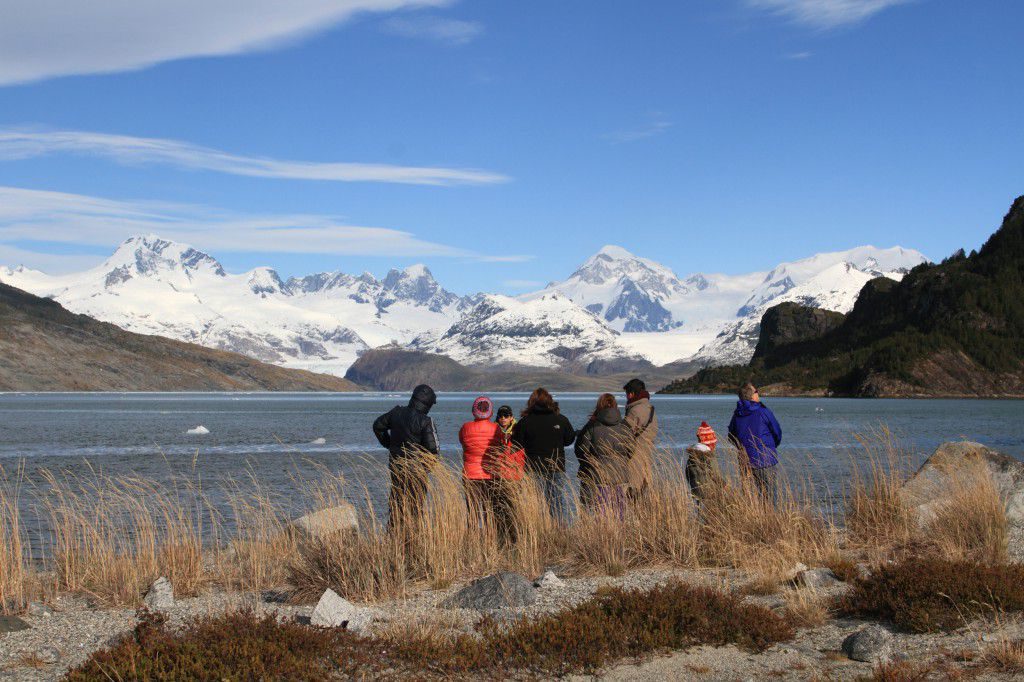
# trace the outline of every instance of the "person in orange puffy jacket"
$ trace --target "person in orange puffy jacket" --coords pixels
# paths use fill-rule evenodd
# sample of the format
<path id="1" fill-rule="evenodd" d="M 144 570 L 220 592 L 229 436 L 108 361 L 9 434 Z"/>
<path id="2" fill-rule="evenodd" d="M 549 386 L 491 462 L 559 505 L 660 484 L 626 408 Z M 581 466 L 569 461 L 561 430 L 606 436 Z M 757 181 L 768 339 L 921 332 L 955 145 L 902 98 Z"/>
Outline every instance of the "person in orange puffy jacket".
<path id="1" fill-rule="evenodd" d="M 459 439 L 463 449 L 463 476 L 471 524 L 478 526 L 485 523 L 493 511 L 492 478 L 490 462 L 503 447 L 503 438 L 499 426 L 489 420 L 494 410 L 491 400 L 483 395 L 474 400 L 472 410 L 474 419 L 463 424 L 459 432 Z"/>

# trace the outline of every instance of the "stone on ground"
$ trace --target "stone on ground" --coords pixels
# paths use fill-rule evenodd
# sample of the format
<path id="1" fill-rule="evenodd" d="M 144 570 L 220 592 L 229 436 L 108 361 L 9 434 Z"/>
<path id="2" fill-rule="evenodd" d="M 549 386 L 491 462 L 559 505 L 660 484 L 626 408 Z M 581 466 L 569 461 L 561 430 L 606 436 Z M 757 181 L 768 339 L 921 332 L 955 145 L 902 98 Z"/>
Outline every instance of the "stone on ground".
<path id="1" fill-rule="evenodd" d="M 871 663 L 884 663 L 892 661 L 896 655 L 894 638 L 892 634 L 880 626 L 872 624 L 848 636 L 842 643 L 842 651 L 852 660 Z"/>
<path id="2" fill-rule="evenodd" d="M 53 615 L 54 611 L 52 608 L 41 602 L 33 601 L 27 605 L 27 612 L 30 616 L 39 617 L 49 617 Z"/>
<path id="3" fill-rule="evenodd" d="M 537 598 L 535 589 L 530 581 L 522 575 L 510 572 L 502 572 L 474 581 L 446 600 L 442 605 L 448 608 L 463 608 L 481 610 L 493 610 L 528 606 L 534 604 Z"/>
<path id="4" fill-rule="evenodd" d="M 367 609 L 356 606 L 336 593 L 331 589 L 327 589 L 324 593 L 313 611 L 310 622 L 315 626 L 336 628 L 342 627 L 355 632 L 363 632 L 367 630 L 372 620 L 372 613 Z"/>
<path id="5" fill-rule="evenodd" d="M 561 586 L 565 584 L 554 572 L 549 570 L 535 580 L 533 584 L 538 588 L 548 588 Z"/>
<path id="6" fill-rule="evenodd" d="M 60 661 L 61 657 L 60 651 L 54 647 L 45 646 L 36 650 L 34 653 L 35 659 L 44 664 L 50 665 L 58 663 Z"/>
<path id="7" fill-rule="evenodd" d="M 17 616 L 7 615 L 0 615 L 0 633 L 10 633 L 28 629 L 30 628 L 29 624 Z"/>
<path id="8" fill-rule="evenodd" d="M 174 607 L 175 602 L 172 584 L 167 578 L 162 576 L 155 581 L 149 589 L 143 599 L 145 605 L 150 609 L 156 611 L 165 610 Z"/>
<path id="9" fill-rule="evenodd" d="M 310 513 L 296 519 L 292 523 L 293 527 L 308 538 L 321 538 L 337 532 L 358 530 L 358 516 L 355 508 L 351 503 L 343 502 L 337 506 Z"/>
<path id="10" fill-rule="evenodd" d="M 949 496 L 953 483 L 970 481 L 970 477 L 985 469 L 990 473 L 1001 495 L 1006 502 L 1007 521 L 1015 525 L 1024 525 L 1024 462 L 975 442 L 963 441 L 945 443 L 939 446 L 920 468 L 903 486 L 902 493 L 907 503 L 918 510 L 920 521 L 927 522 L 933 517 L 937 506 Z"/>
<path id="11" fill-rule="evenodd" d="M 841 582 L 831 569 L 827 568 L 814 568 L 801 571 L 797 574 L 795 581 L 797 584 L 814 590 L 828 588 Z"/>

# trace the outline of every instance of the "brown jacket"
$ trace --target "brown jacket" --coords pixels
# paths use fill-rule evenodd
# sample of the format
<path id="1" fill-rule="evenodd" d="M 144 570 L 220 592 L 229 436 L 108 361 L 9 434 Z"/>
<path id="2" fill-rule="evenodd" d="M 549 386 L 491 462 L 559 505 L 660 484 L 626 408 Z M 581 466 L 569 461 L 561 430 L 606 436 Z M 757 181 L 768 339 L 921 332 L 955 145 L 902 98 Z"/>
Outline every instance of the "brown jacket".
<path id="1" fill-rule="evenodd" d="M 627 405 L 624 421 L 630 426 L 636 439 L 636 444 L 633 457 L 631 458 L 632 470 L 630 486 L 640 491 L 647 486 L 652 477 L 653 453 L 658 431 L 658 421 L 655 409 L 647 398 L 642 398 Z"/>

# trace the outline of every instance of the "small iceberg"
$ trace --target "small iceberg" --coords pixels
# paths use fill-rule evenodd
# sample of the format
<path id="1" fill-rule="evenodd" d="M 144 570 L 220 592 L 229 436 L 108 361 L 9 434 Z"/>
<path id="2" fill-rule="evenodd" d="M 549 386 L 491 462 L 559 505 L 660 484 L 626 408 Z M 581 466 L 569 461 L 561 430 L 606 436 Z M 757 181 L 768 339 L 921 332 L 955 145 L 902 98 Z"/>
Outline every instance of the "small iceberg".
<path id="1" fill-rule="evenodd" d="M 325 445 L 327 440 L 323 437 L 319 437 L 310 442 L 310 445 Z"/>
<path id="2" fill-rule="evenodd" d="M 201 425 L 192 428 L 187 430 L 187 435 L 207 435 L 211 432 L 205 426 Z"/>

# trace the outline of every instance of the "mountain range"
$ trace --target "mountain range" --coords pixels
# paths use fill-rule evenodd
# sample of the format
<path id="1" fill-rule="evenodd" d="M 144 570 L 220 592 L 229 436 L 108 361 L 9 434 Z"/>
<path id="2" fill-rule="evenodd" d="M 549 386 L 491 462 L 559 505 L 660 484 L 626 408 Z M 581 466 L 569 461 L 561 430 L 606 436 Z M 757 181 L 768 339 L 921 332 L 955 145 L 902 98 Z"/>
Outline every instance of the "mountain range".
<path id="1" fill-rule="evenodd" d="M 762 316 L 759 342 L 750 363 L 705 368 L 688 379 L 674 382 L 664 390 L 671 393 L 717 393 L 734 390 L 742 381 L 753 380 L 768 394 L 807 394 L 870 397 L 1024 397 L 1024 195 L 1014 202 L 998 230 L 976 251 L 966 254 L 962 249 L 940 263 L 919 265 L 898 282 L 885 278 L 872 279 L 863 288 L 848 315 L 790 302 L 774 305 Z"/>
<path id="2" fill-rule="evenodd" d="M 424 265 L 392 270 L 383 277 L 332 272 L 282 279 L 274 269 L 263 267 L 239 274 L 228 273 L 215 258 L 189 245 L 147 235 L 128 238 L 99 267 L 68 275 L 50 275 L 23 267 L 0 269 L 0 282 L 55 300 L 65 307 L 134 332 L 159 335 L 245 355 L 268 363 L 342 376 L 361 354 L 372 348 L 386 347 L 447 356 L 464 365 L 482 367 L 528 367 L 597 375 L 689 362 L 699 367 L 748 361 L 753 354 L 762 315 L 771 305 L 789 301 L 843 313 L 850 311 L 863 284 L 879 275 L 896 280 L 927 259 L 916 250 L 865 246 L 780 264 L 770 270 L 739 275 L 696 273 L 680 278 L 667 267 L 616 246 L 605 246 L 564 280 L 553 282 L 542 290 L 515 297 L 482 293 L 462 297 L 443 288 Z"/>

